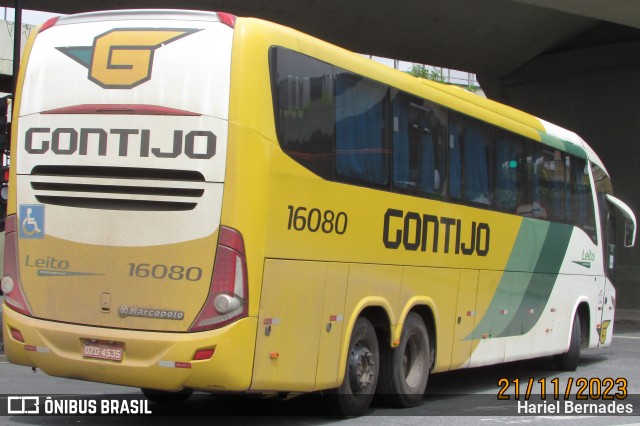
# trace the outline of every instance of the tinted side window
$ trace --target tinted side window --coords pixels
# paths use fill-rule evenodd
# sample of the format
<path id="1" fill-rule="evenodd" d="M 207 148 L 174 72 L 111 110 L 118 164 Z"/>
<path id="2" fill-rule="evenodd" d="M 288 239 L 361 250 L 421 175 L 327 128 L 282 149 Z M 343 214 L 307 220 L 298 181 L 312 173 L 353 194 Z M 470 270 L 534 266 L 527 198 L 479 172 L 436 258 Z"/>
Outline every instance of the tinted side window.
<path id="1" fill-rule="evenodd" d="M 393 186 L 396 191 L 401 192 L 436 198 L 440 198 L 443 194 L 444 183 L 446 179 L 446 119 L 447 113 L 444 108 L 410 95 L 401 92 L 396 94 L 392 102 L 392 136 L 393 150 L 392 154 Z"/>
<path id="2" fill-rule="evenodd" d="M 558 150 L 538 144 L 534 145 L 534 188 L 533 192 L 535 202 L 539 203 L 543 212 L 541 218 L 561 222 L 565 222 L 565 183 L 566 175 L 564 159 L 565 159 L 565 154 Z"/>
<path id="3" fill-rule="evenodd" d="M 366 186 L 386 186 L 389 182 L 389 158 L 388 133 L 389 129 L 388 106 L 389 90 L 387 86 L 349 72 L 341 71 L 336 75 L 335 94 L 335 128 L 336 180 L 362 184 Z"/>
<path id="4" fill-rule="evenodd" d="M 595 164 L 591 162 L 591 170 L 593 177 L 596 190 L 597 193 L 613 194 L 613 190 L 612 185 L 610 178 L 606 172 L 602 168 Z"/>
<path id="5" fill-rule="evenodd" d="M 275 108 L 276 123 L 280 144 L 283 151 L 303 166 L 326 179 L 333 179 L 333 165 L 334 113 L 335 103 L 333 89 L 333 66 L 287 49 L 273 47 L 271 51 L 271 69 Z"/>
<path id="6" fill-rule="evenodd" d="M 567 202 L 567 214 L 570 219 L 571 223 L 582 228 L 595 242 L 597 237 L 595 223 L 595 210 L 590 181 L 586 161 L 582 159 L 574 157 L 570 157 L 568 174 L 569 180 Z"/>
<path id="7" fill-rule="evenodd" d="M 449 123 L 449 153 L 450 187 L 449 192 L 452 199 L 488 206 L 492 206 L 493 192 L 492 171 L 491 163 L 493 158 L 492 145 L 493 134 L 491 126 L 480 121 L 455 113 L 451 113 Z"/>
<path id="8" fill-rule="evenodd" d="M 531 217 L 531 201 L 529 185 L 527 156 L 529 152 L 530 141 L 514 134 L 499 130 L 496 132 L 495 147 L 495 197 L 494 202 L 497 210 Z"/>

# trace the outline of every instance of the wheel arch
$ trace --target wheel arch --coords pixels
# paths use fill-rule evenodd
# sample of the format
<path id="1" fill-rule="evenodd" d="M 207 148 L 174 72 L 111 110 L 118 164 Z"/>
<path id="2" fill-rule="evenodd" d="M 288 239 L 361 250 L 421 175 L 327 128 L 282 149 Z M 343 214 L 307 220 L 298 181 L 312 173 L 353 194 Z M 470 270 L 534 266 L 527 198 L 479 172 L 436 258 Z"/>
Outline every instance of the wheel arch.
<path id="1" fill-rule="evenodd" d="M 386 310 L 381 306 L 377 306 L 368 306 L 361 311 L 357 317 L 365 317 L 371 322 L 376 332 L 379 344 L 388 344 L 391 333 L 391 320 Z"/>
<path id="2" fill-rule="evenodd" d="M 432 299 L 419 297 L 414 297 L 406 303 L 400 317 L 399 325 L 394 328 L 392 337 L 393 341 L 398 342 L 402 333 L 402 329 L 408 315 L 413 312 L 417 313 L 421 317 L 427 328 L 428 335 L 431 354 L 431 370 L 436 363 L 437 351 L 438 310 Z M 397 342 L 396 344 L 392 346 L 397 346 Z"/>
<path id="3" fill-rule="evenodd" d="M 582 297 L 576 301 L 571 315 L 568 320 L 569 324 L 568 331 L 563 349 L 564 353 L 569 349 L 573 327 L 573 321 L 576 315 L 579 315 L 581 332 L 581 348 L 584 349 L 590 347 L 591 341 L 591 333 L 592 329 L 591 325 L 592 321 L 588 298 Z"/>
<path id="4" fill-rule="evenodd" d="M 579 314 L 581 330 L 581 348 L 585 349 L 589 347 L 591 342 L 590 340 L 591 330 L 590 323 L 591 325 L 591 318 L 589 306 L 586 301 L 581 301 L 578 305 L 576 311 L 573 315 Z"/>

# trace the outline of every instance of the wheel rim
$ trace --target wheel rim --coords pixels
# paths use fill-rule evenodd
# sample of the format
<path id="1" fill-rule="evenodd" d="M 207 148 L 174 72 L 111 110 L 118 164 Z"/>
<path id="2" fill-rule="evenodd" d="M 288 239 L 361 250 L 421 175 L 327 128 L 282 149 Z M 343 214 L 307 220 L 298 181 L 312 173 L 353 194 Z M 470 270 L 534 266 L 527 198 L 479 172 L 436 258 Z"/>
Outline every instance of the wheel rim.
<path id="1" fill-rule="evenodd" d="M 425 367 L 424 356 L 423 357 L 424 349 L 420 337 L 416 334 L 411 334 L 408 339 L 404 349 L 402 365 L 405 381 L 408 386 L 412 388 L 418 386 L 423 376 Z"/>
<path id="2" fill-rule="evenodd" d="M 368 347 L 359 342 L 353 346 L 353 348 L 350 354 L 349 365 L 349 379 L 352 392 L 356 393 L 364 391 L 366 389 L 373 383 L 375 374 L 374 368 L 375 362 L 373 358 L 373 354 Z"/>

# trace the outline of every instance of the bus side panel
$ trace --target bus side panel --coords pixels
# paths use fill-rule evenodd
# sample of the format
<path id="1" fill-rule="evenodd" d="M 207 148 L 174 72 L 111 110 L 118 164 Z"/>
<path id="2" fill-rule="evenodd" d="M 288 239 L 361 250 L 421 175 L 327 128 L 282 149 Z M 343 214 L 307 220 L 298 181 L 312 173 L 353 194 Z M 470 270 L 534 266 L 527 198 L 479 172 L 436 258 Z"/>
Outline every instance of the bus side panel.
<path id="1" fill-rule="evenodd" d="M 468 367 L 472 350 L 475 346 L 473 341 L 467 338 L 471 333 L 475 324 L 477 295 L 478 289 L 479 271 L 471 270 L 461 270 L 460 281 L 457 298 L 457 306 L 455 322 L 454 343 L 451 364 L 451 369 L 463 368 Z"/>
<path id="2" fill-rule="evenodd" d="M 499 285 L 503 274 L 499 271 L 483 271 L 479 273 L 477 313 L 474 331 L 468 338 L 473 338 L 475 343 L 470 360 L 469 367 L 474 367 L 493 364 L 502 362 L 504 358 L 506 339 L 491 338 L 504 328 L 510 303 L 510 296 L 508 287 Z M 491 295 L 492 299 L 486 297 Z"/>
<path id="3" fill-rule="evenodd" d="M 572 302 L 570 302 L 571 294 L 564 285 L 560 284 L 554 274 L 532 273 L 508 273 L 512 277 L 511 292 L 510 313 L 512 319 L 508 330 L 502 331 L 508 335 L 505 353 L 505 361 L 536 357 L 558 352 L 558 347 L 562 345 L 561 335 L 555 327 L 564 327 L 570 323 Z M 541 283 L 545 281 L 552 282 L 556 281 L 551 295 L 546 294 L 542 289 Z M 527 286 L 532 282 L 533 291 L 527 291 Z M 565 321 L 560 320 L 565 317 Z"/>
<path id="4" fill-rule="evenodd" d="M 272 390 L 311 391 L 314 387 L 322 321 L 323 303 L 318 303 L 324 300 L 328 273 L 328 263 L 267 259 L 264 270 L 261 300 L 258 319 L 259 323 L 254 364 L 252 390 Z"/>
<path id="5" fill-rule="evenodd" d="M 317 368 L 315 390 L 328 389 L 338 387 L 341 383 L 339 375 L 340 367 L 339 363 L 344 331 L 344 306 L 350 265 L 342 263 L 329 263 L 324 303 L 324 309 L 322 317 L 320 343 Z"/>
<path id="6" fill-rule="evenodd" d="M 369 306 L 379 306 L 385 309 L 390 325 L 398 324 L 399 305 L 403 268 L 398 266 L 370 264 L 352 264 L 350 267 L 345 312 L 351 315 L 350 324 L 354 324 L 360 312 Z"/>
<path id="7" fill-rule="evenodd" d="M 573 312 L 576 306 L 576 294 L 578 294 L 579 281 L 584 282 L 587 277 L 573 276 L 562 276 L 555 277 L 550 274 L 532 274 L 532 280 L 546 278 L 550 280 L 555 279 L 555 284 L 550 296 L 535 301 L 530 299 L 522 311 L 530 311 L 533 317 L 534 310 L 542 309 L 542 313 L 534 326 L 530 327 L 530 331 L 523 335 L 512 335 L 507 342 L 505 361 L 509 361 L 561 353 L 568 347 L 569 338 Z M 593 283 L 593 278 L 589 277 L 589 281 Z"/>

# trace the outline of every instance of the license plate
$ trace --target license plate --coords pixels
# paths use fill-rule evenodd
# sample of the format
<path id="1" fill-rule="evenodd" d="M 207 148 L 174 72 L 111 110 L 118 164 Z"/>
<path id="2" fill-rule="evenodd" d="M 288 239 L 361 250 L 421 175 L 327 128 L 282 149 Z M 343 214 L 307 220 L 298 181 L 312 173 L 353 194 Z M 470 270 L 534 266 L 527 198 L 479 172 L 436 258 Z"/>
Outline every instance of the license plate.
<path id="1" fill-rule="evenodd" d="M 115 361 L 121 361 L 123 356 L 124 348 L 124 344 L 120 342 L 111 342 L 91 340 L 85 340 L 83 343 L 83 357 Z"/>

